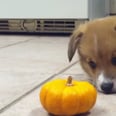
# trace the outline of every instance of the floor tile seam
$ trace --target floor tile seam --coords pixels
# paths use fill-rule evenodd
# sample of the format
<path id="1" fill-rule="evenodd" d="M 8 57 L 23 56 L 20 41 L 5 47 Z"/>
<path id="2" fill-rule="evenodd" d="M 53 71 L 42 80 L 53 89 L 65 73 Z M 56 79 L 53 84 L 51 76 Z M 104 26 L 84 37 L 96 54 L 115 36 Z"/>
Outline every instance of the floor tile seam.
<path id="1" fill-rule="evenodd" d="M 79 62 L 80 61 L 76 61 L 72 63 L 65 67 L 59 71 L 53 74 L 46 79 L 40 83 L 36 85 L 32 88 L 23 94 L 19 96 L 19 97 L 12 101 L 8 104 L 5 106 L 1 108 L 0 109 L 0 114 L 6 111 L 8 110 L 6 109 L 8 109 L 12 106 L 17 103 L 28 95 L 35 91 L 36 90 L 41 86 L 48 81 L 49 81 L 54 78 L 58 75 L 62 74 L 64 72 Z"/>
<path id="2" fill-rule="evenodd" d="M 3 49 L 13 46 L 25 43 L 30 41 L 34 39 L 26 39 L 28 40 L 20 41 L 6 45 L 5 45 L 1 47 L 0 46 L 0 50 Z"/>

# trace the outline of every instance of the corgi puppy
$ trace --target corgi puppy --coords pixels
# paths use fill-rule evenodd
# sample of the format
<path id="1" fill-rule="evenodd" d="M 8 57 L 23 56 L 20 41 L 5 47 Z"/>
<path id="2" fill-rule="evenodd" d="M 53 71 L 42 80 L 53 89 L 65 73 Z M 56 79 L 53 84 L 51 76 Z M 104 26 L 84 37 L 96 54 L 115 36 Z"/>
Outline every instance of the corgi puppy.
<path id="1" fill-rule="evenodd" d="M 116 16 L 111 16 L 113 17 L 107 17 L 99 19 L 94 20 L 81 25 L 74 31 L 69 42 L 68 49 L 68 55 L 69 61 L 71 61 L 77 49 L 79 56 L 81 65 L 84 70 L 95 83 L 99 91 L 106 93 L 112 93 L 116 92 Z"/>

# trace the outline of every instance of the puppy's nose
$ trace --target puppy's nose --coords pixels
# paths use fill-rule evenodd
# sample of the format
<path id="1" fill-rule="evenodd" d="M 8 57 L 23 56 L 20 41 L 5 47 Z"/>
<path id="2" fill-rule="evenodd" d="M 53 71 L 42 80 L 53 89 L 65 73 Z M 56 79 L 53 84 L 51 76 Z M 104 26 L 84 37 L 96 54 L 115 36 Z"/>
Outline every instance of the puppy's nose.
<path id="1" fill-rule="evenodd" d="M 113 83 L 112 82 L 108 82 L 106 83 L 102 83 L 101 88 L 102 89 L 104 93 L 111 93 L 113 87 Z"/>

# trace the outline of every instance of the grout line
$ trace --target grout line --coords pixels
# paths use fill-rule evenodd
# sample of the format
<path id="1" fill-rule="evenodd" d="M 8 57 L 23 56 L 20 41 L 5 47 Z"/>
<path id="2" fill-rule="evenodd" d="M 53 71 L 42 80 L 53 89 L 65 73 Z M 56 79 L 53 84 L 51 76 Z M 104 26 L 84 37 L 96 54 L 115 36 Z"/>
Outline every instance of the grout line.
<path id="1" fill-rule="evenodd" d="M 15 104 L 22 99 L 33 92 L 33 91 L 37 89 L 42 85 L 56 76 L 64 72 L 70 68 L 74 65 L 78 63 L 78 61 L 76 61 L 74 62 L 63 69 L 49 77 L 45 80 L 39 84 L 38 84 L 28 91 L 26 92 L 25 93 L 14 100 L 13 101 L 2 108 L 0 109 L 0 113 L 2 113 L 12 106 L 13 105 Z"/>
<path id="2" fill-rule="evenodd" d="M 2 47 L 0 47 L 0 50 L 8 47 L 20 44 L 25 43 L 31 40 L 34 40 L 32 39 L 27 39 L 27 40 L 14 43 L 6 45 Z"/>

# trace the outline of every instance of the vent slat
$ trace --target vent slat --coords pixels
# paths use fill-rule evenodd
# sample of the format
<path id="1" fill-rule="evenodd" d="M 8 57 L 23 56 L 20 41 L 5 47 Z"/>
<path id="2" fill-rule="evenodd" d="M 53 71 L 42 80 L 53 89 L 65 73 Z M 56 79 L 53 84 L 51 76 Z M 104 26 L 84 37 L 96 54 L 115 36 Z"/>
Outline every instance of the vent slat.
<path id="1" fill-rule="evenodd" d="M 73 25 L 44 25 L 44 27 L 63 27 L 61 28 L 70 27 L 76 27 Z"/>

